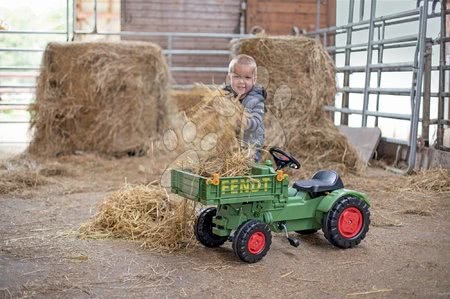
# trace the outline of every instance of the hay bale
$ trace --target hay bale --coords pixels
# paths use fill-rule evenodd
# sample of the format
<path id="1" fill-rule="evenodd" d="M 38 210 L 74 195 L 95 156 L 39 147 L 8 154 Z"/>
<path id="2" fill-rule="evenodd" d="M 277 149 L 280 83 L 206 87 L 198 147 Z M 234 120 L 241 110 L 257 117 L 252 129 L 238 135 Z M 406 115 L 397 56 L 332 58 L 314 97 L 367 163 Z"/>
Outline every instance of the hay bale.
<path id="1" fill-rule="evenodd" d="M 281 144 L 283 139 L 287 142 L 284 147 L 295 156 L 301 159 L 306 169 L 316 169 L 324 167 L 335 169 L 341 172 L 357 172 L 362 168 L 362 163 L 356 151 L 334 125 L 324 111 L 322 106 L 333 104 L 336 91 L 335 74 L 333 62 L 318 40 L 305 37 L 277 37 L 259 36 L 237 40 L 232 43 L 232 51 L 234 55 L 245 54 L 255 57 L 258 67 L 258 83 L 265 85 L 268 95 L 266 104 L 270 112 L 266 114 L 266 143 L 274 145 Z M 279 122 L 284 132 L 280 132 L 279 125 L 273 122 Z"/>
<path id="2" fill-rule="evenodd" d="M 53 156 L 72 153 L 77 150 L 90 151 L 112 155 L 121 155 L 130 151 L 141 152 L 146 150 L 150 138 L 163 131 L 165 127 L 166 103 L 168 90 L 169 74 L 165 59 L 159 46 L 150 43 L 138 42 L 109 43 L 49 43 L 45 51 L 36 93 L 36 102 L 32 107 L 32 119 L 31 126 L 35 130 L 28 152 L 42 156 Z"/>
<path id="3" fill-rule="evenodd" d="M 80 229 L 80 233 L 81 237 L 90 238 L 98 238 L 113 237 L 141 241 L 143 247 L 160 251 L 173 250 L 185 248 L 193 243 L 194 238 L 193 229 L 193 224 L 195 220 L 195 205 L 190 201 L 180 199 L 173 195 L 169 196 L 163 187 L 155 185 L 140 185 L 136 186 L 126 185 L 125 187 L 107 197 L 100 206 L 96 215 L 90 222 L 82 225 Z"/>

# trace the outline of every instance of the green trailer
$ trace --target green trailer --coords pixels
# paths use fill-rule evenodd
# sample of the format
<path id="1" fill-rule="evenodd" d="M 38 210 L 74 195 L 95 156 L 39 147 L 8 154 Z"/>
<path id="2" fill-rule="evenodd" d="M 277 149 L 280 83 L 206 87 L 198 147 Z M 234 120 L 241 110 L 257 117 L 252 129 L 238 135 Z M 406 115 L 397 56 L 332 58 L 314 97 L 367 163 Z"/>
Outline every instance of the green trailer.
<path id="1" fill-rule="evenodd" d="M 291 245 L 298 247 L 299 243 L 298 239 L 289 237 L 288 232 L 294 231 L 300 234 L 312 234 L 322 229 L 327 240 L 332 244 L 341 248 L 349 248 L 358 244 L 365 238 L 370 222 L 369 202 L 365 194 L 355 191 L 345 189 L 342 181 L 336 172 L 327 170 L 318 171 L 310 180 L 296 181 L 290 188 L 288 177 L 283 171 L 283 167 L 300 168 L 300 163 L 288 154 L 276 147 L 270 150 L 278 169 L 274 169 L 272 162 L 268 160 L 263 164 L 255 164 L 248 176 L 222 177 L 215 175 L 209 178 L 174 168 L 171 172 L 171 192 L 210 207 L 203 210 L 197 218 L 194 230 L 198 241 L 206 247 L 217 247 L 222 245 L 228 240 L 232 241 L 233 250 L 241 260 L 251 263 L 259 261 L 268 253 L 272 240 L 271 232 L 284 232 Z"/>

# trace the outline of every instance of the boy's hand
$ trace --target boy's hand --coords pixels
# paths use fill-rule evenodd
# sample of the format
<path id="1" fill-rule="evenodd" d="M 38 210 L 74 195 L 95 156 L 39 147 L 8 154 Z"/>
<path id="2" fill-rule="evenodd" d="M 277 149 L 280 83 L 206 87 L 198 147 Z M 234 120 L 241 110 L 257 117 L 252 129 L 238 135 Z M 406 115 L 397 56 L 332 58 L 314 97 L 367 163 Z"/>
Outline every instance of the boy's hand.
<path id="1" fill-rule="evenodd" d="M 240 136 L 244 129 L 245 130 L 247 127 L 247 120 L 249 116 L 249 114 L 248 113 L 244 111 L 243 114 L 236 115 L 234 121 L 234 126 L 237 136 Z"/>
<path id="2" fill-rule="evenodd" d="M 236 127 L 243 128 L 244 130 L 247 126 L 247 119 L 244 114 L 242 117 L 237 118 L 236 123 Z"/>
<path id="3" fill-rule="evenodd" d="M 239 139 L 240 138 L 242 133 L 245 128 L 245 119 L 240 116 L 235 118 L 235 129 L 236 135 Z"/>
<path id="4" fill-rule="evenodd" d="M 234 126 L 237 137 L 238 136 L 240 135 L 241 129 L 242 121 L 240 117 L 236 117 Z"/>
<path id="5" fill-rule="evenodd" d="M 246 129 L 248 128 L 248 121 L 251 117 L 251 114 L 246 111 L 244 111 L 241 119 L 242 124 L 245 130 Z"/>

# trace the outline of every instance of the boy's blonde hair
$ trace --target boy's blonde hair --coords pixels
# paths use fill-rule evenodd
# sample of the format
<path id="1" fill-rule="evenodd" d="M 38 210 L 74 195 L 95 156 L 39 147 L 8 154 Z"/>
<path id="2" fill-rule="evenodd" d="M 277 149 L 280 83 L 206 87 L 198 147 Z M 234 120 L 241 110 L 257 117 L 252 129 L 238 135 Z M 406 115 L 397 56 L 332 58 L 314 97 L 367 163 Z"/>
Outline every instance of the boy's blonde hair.
<path id="1" fill-rule="evenodd" d="M 235 57 L 230 61 L 228 71 L 230 72 L 228 73 L 233 73 L 235 68 L 235 65 L 238 64 L 254 66 L 255 70 L 255 74 L 257 65 L 255 59 L 252 57 L 248 55 L 244 54 L 240 54 Z"/>

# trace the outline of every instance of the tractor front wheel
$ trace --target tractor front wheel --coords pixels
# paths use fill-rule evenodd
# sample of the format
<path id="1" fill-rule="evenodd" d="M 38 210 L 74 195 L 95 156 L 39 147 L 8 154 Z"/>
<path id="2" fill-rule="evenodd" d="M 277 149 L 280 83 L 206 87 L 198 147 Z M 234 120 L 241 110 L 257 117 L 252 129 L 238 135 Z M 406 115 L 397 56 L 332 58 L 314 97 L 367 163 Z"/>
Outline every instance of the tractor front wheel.
<path id="1" fill-rule="evenodd" d="M 370 219 L 370 214 L 367 203 L 357 198 L 351 197 L 345 197 L 338 200 L 327 214 L 324 215 L 323 220 L 323 225 L 322 229 L 326 238 L 331 244 L 344 249 L 353 247 L 360 243 L 365 237 L 369 229 Z"/>
<path id="2" fill-rule="evenodd" d="M 270 248 L 271 243 L 272 239 L 271 231 L 268 225 L 257 220 L 249 220 L 241 225 L 235 233 L 233 241 L 233 249 L 236 255 L 243 261 L 249 263 L 254 263 L 260 261 L 267 253 Z"/>
<path id="3" fill-rule="evenodd" d="M 197 218 L 195 224 L 194 228 L 194 232 L 198 241 L 203 245 L 207 247 L 218 247 L 224 244 L 228 237 L 218 236 L 212 233 L 212 229 L 214 225 L 212 221 L 218 210 L 214 207 L 203 210 Z"/>

